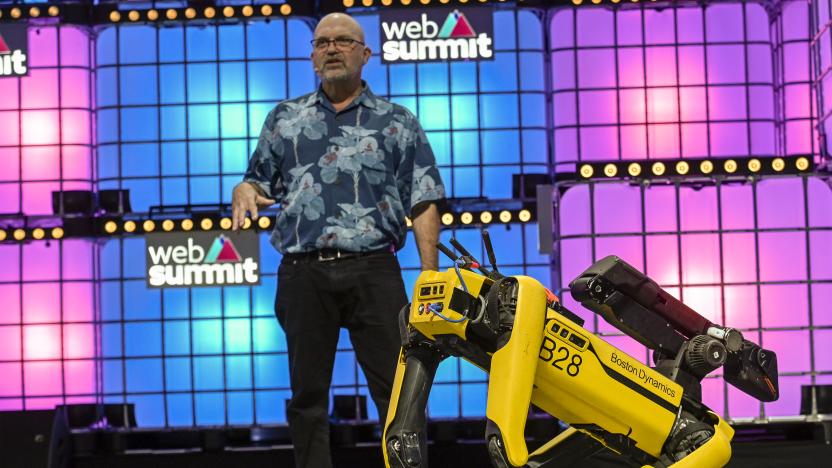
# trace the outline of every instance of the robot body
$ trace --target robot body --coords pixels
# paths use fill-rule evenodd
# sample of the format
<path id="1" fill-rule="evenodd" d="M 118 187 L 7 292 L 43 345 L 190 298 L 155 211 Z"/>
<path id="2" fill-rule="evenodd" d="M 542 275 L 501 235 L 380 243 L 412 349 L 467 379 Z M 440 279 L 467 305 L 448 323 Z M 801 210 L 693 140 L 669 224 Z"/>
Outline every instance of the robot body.
<path id="1" fill-rule="evenodd" d="M 485 437 L 494 467 L 539 466 L 552 460 L 575 462 L 605 447 L 639 464 L 659 467 L 722 466 L 728 462 L 733 431 L 720 417 L 701 404 L 699 379 L 728 358 L 738 370 L 734 379 L 765 398 L 776 397 L 776 355 L 747 341 L 740 347 L 733 332 L 692 316 L 678 319 L 675 325 L 659 314 L 645 321 L 638 318 L 645 308 L 632 296 L 608 294 L 591 305 L 620 323 L 620 328 L 655 350 L 659 365 L 652 369 L 582 327 L 582 320 L 561 306 L 559 300 L 538 281 L 526 276 L 506 277 L 479 267 L 461 247 L 465 257 L 446 272 L 423 272 L 416 282 L 412 304 L 403 310 L 400 319 L 403 342 L 384 433 L 383 451 L 388 466 L 406 468 L 427 466 L 425 409 L 438 362 L 450 355 L 461 357 L 489 373 L 486 415 L 488 420 Z M 523 434 L 531 404 L 570 425 L 565 431 L 530 455 Z M 620 272 L 619 258 L 594 270 L 588 283 L 593 291 L 608 272 Z M 669 333 L 664 328 L 680 324 L 723 331 L 719 339 L 687 330 Z M 748 370 L 747 361 L 762 353 L 769 368 Z M 672 313 L 678 305 L 664 301 L 662 313 Z M 485 273 L 469 271 L 472 265 Z"/>

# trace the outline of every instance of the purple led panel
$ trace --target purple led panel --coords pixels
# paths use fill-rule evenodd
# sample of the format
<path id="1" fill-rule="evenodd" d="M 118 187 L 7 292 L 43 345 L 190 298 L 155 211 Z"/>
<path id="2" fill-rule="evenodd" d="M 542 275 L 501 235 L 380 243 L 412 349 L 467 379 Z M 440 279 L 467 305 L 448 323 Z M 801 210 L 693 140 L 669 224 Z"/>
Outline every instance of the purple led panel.
<path id="1" fill-rule="evenodd" d="M 826 306 L 832 298 L 832 270 L 827 259 L 832 258 L 832 193 L 827 181 L 813 177 L 769 178 L 745 184 L 722 184 L 698 188 L 676 185 L 631 185 L 617 182 L 575 184 L 560 197 L 555 281 L 563 288 L 594 261 L 613 253 L 642 271 L 709 320 L 740 329 L 748 338 L 778 352 L 781 396 L 777 402 L 762 405 L 715 377 L 704 381 L 704 402 L 734 419 L 763 416 L 792 416 L 800 413 L 800 385 L 812 383 L 832 383 L 832 360 L 827 345 L 832 326 L 832 311 Z M 648 350 L 576 303 L 565 289 L 561 296 L 567 305 L 587 320 L 587 327 L 640 360 L 648 362 Z"/>
<path id="2" fill-rule="evenodd" d="M 65 240 L 50 243 L 0 244 L 0 260 L 5 266 L 0 273 L 0 296 L 5 306 L 0 311 L 0 410 L 52 408 L 55 404 L 95 400 L 96 391 L 93 242 L 79 240 Z M 28 215 L 51 215 L 51 192 L 55 190 L 91 189 L 93 184 L 92 151 L 91 89 L 93 76 L 88 33 L 74 27 L 50 26 L 29 28 L 29 77 L 0 79 L 0 170 L 0 213 L 22 213 Z"/>
<path id="3" fill-rule="evenodd" d="M 641 4 L 636 8 L 569 8 L 555 12 L 550 23 L 551 43 L 554 160 L 557 171 L 573 171 L 575 161 L 691 157 L 724 157 L 783 154 L 812 154 L 811 107 L 809 80 L 808 10 L 805 2 L 785 2 L 782 14 L 773 21 L 761 4 L 747 2 L 710 4 L 706 6 L 677 6 Z"/>
<path id="4" fill-rule="evenodd" d="M 832 109 L 832 66 L 832 30 L 829 26 L 832 21 L 832 4 L 827 0 L 811 1 L 813 28 L 811 32 L 814 39 L 811 48 L 811 54 L 814 78 L 817 83 L 815 90 L 815 101 L 817 105 L 818 129 L 824 138 L 820 150 L 822 155 L 827 158 L 830 156 L 829 137 L 832 130 L 832 121 L 830 117 Z"/>

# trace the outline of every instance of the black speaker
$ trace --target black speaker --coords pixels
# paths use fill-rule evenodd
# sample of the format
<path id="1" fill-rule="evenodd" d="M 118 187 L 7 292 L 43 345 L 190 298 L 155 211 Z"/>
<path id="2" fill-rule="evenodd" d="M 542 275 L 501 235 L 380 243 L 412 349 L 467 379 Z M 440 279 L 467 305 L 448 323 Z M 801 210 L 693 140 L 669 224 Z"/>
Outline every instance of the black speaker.
<path id="1" fill-rule="evenodd" d="M 331 419 L 335 421 L 367 421 L 367 399 L 366 395 L 334 395 L 333 400 L 333 405 Z"/>
<path id="2" fill-rule="evenodd" d="M 125 448 L 120 445 L 123 441 L 118 432 L 111 430 L 136 427 L 135 409 L 133 404 L 74 404 L 56 406 L 52 423 L 52 429 L 48 447 L 48 459 L 48 468 L 69 468 L 73 454 L 81 454 L 90 455 L 104 448 L 112 452 L 118 452 Z"/>
<path id="3" fill-rule="evenodd" d="M 815 395 L 817 414 L 832 414 L 832 385 L 801 385 L 801 402 L 800 415 L 809 415 L 813 414 L 812 409 L 812 393 Z"/>
<path id="4" fill-rule="evenodd" d="M 130 203 L 129 190 L 125 189 L 105 189 L 98 192 L 98 207 L 105 212 L 109 214 L 115 214 L 119 215 L 132 212 Z"/>
<path id="5" fill-rule="evenodd" d="M 69 215 L 91 215 L 95 210 L 95 198 L 93 192 L 88 190 L 67 190 L 63 191 L 52 191 L 52 207 L 53 213 L 60 216 Z"/>
<path id="6" fill-rule="evenodd" d="M 552 179 L 548 174 L 534 173 L 527 173 L 523 174 L 512 174 L 512 198 L 517 199 L 536 199 L 537 196 L 536 189 L 538 185 L 546 185 L 552 183 Z"/>
<path id="7" fill-rule="evenodd" d="M 0 466 L 8 467 L 47 468 L 48 464 L 48 452 L 54 415 L 54 410 L 30 410 L 28 411 L 0 412 Z"/>

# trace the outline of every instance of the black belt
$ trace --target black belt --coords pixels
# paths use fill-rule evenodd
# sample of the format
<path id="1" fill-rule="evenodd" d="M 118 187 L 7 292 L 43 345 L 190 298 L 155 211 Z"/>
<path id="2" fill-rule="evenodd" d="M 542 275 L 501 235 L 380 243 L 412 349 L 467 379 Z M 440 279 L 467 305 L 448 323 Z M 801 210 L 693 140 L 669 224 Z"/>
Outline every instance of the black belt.
<path id="1" fill-rule="evenodd" d="M 297 253 L 287 253 L 283 255 L 284 259 L 294 262 L 299 261 L 309 262 L 311 261 L 326 262 L 338 260 L 352 259 L 374 255 L 385 254 L 393 254 L 392 247 L 371 251 L 361 252 L 349 251 L 338 249 L 333 249 L 327 248 L 314 251 Z"/>

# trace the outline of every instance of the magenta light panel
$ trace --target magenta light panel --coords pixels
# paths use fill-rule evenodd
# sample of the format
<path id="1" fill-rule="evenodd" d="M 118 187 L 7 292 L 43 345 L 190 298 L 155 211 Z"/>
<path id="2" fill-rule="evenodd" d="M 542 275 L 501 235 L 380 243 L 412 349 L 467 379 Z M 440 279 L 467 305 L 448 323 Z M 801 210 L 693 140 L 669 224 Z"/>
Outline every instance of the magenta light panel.
<path id="1" fill-rule="evenodd" d="M 0 275 L 0 297 L 3 303 L 0 319 L 0 410 L 53 408 L 55 404 L 94 401 L 97 394 L 94 267 L 94 245 L 85 239 L 22 244 L 0 244 L 0 257 L 4 266 Z M 29 27 L 30 73 L 26 78 L 0 78 L 0 204 L 0 214 L 51 215 L 51 191 L 91 188 L 93 183 L 91 106 L 93 100 L 90 89 L 93 76 L 88 33 L 74 27 Z"/>
<path id="2" fill-rule="evenodd" d="M 722 184 L 698 188 L 676 185 L 650 186 L 609 183 L 580 184 L 567 189 L 559 201 L 558 285 L 564 288 L 591 263 L 613 253 L 644 272 L 679 299 L 710 320 L 741 330 L 748 338 L 778 352 L 781 398 L 776 402 L 763 405 L 715 377 L 703 381 L 704 402 L 732 418 L 799 415 L 801 384 L 832 383 L 832 364 L 827 346 L 832 332 L 832 313 L 827 306 L 832 297 L 832 268 L 825 259 L 832 258 L 832 192 L 826 180 L 812 177 L 788 177 L 766 179 L 745 184 Z M 647 349 L 582 307 L 564 290 L 562 295 L 567 306 L 579 311 L 592 329 L 633 356 L 648 363 Z"/>
<path id="3" fill-rule="evenodd" d="M 555 11 L 550 24 L 551 46 L 554 157 L 557 170 L 570 170 L 576 161 L 692 157 L 724 157 L 783 154 L 813 154 L 808 33 L 809 17 L 807 2 L 784 2 L 778 16 L 772 16 L 757 2 L 723 2 L 700 6 L 674 6 L 657 9 L 644 3 L 634 8 L 569 8 Z"/>

